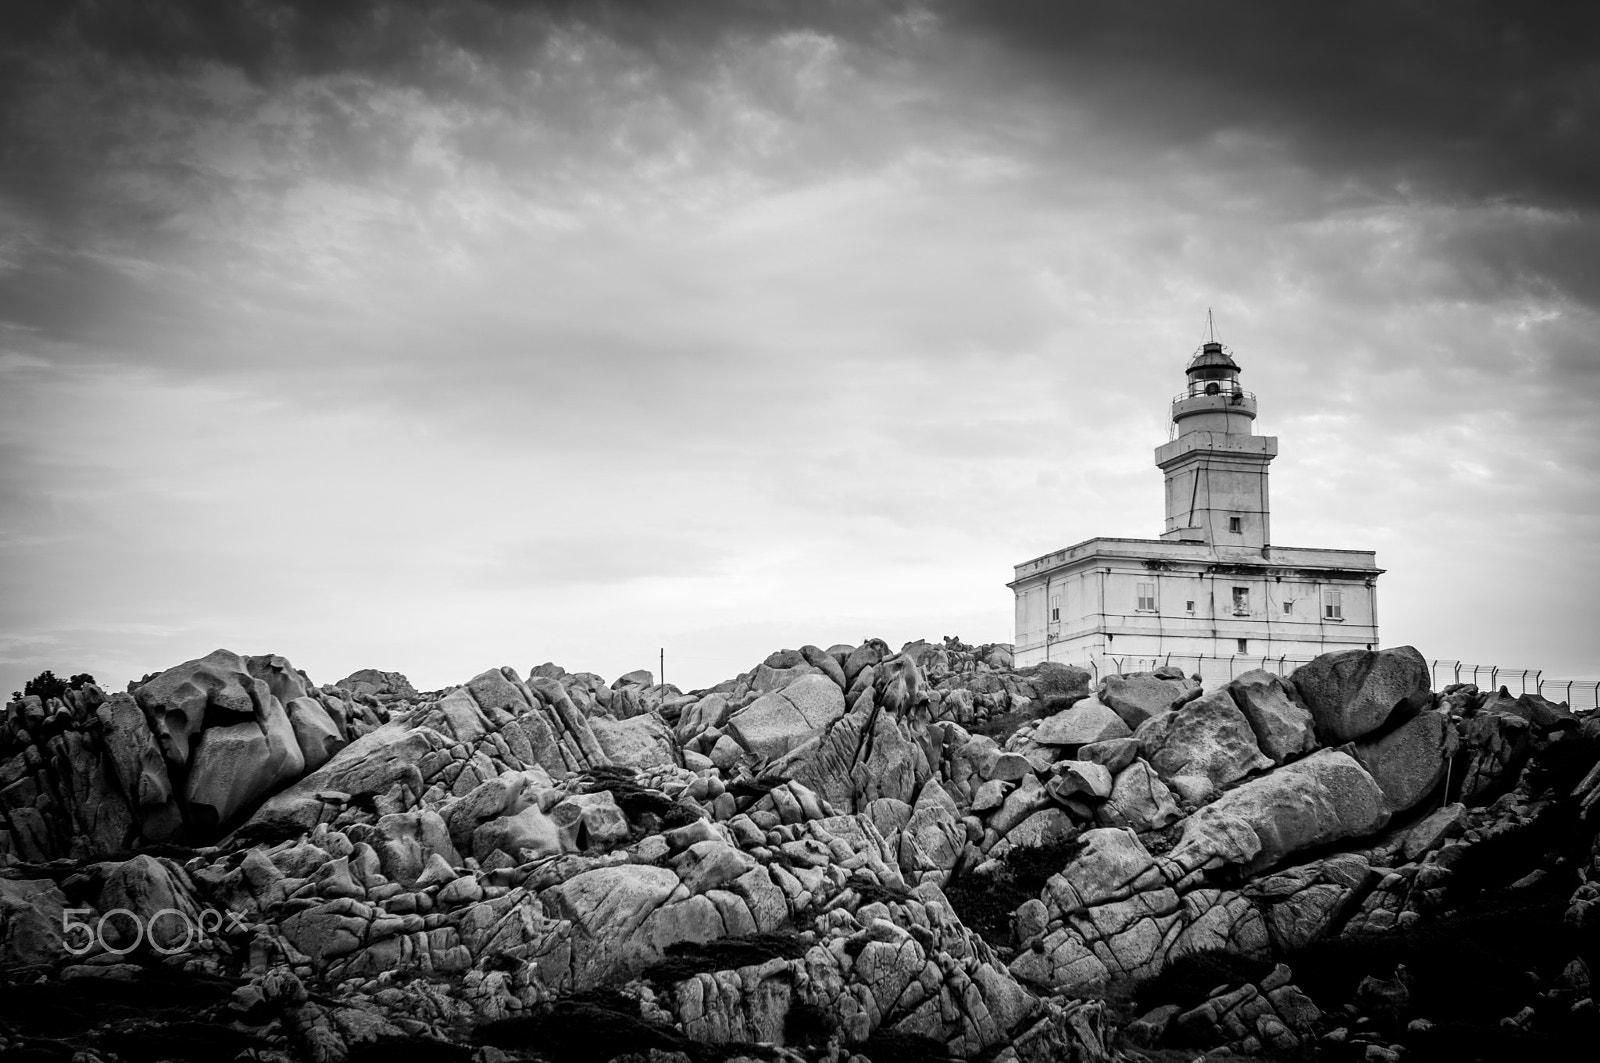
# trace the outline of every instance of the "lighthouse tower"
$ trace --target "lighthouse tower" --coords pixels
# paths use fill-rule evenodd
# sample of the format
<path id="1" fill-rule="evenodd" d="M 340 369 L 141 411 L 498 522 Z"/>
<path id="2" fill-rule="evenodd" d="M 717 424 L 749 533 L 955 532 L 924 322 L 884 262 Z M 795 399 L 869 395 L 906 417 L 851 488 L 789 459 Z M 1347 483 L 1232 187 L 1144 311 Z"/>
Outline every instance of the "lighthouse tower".
<path id="1" fill-rule="evenodd" d="M 1278 667 L 1331 650 L 1377 643 L 1376 580 L 1381 573 L 1372 551 L 1281 546 L 1272 543 L 1267 469 L 1279 450 L 1276 437 L 1254 435 L 1257 399 L 1239 385 L 1240 366 L 1213 334 L 1188 361 L 1184 391 L 1171 400 L 1173 439 L 1155 450 L 1155 463 L 1165 476 L 1165 525 L 1159 539 L 1094 537 L 1016 565 L 1010 586 L 1015 596 L 1015 660 L 1019 667 L 1045 661 L 1089 664 L 1100 671 L 1177 664 L 1194 670 L 1206 658 L 1247 658 L 1257 667 L 1276 659 Z"/>
<path id="2" fill-rule="evenodd" d="M 1187 387 L 1170 404 L 1177 437 L 1155 451 L 1156 465 L 1165 473 L 1166 517 L 1162 540 L 1205 543 L 1226 551 L 1240 548 L 1260 555 L 1271 542 L 1267 467 L 1277 453 L 1277 437 L 1253 435 L 1252 428 L 1257 412 L 1257 398 L 1239 386 L 1239 366 L 1219 341 L 1205 342 L 1186 367 Z"/>

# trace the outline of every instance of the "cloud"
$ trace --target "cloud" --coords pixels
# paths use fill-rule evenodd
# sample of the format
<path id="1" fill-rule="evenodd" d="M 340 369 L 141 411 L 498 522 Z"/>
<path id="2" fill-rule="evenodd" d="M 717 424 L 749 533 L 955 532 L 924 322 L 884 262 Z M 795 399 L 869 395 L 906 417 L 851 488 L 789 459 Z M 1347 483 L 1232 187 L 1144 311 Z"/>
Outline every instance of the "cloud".
<path id="1" fill-rule="evenodd" d="M 1591 66 L 1572 15 L 1481 7 L 1339 5 L 1309 34 L 1277 6 L 1034 5 L 999 4 L 78 4 L 8 7 L 0 159 L 0 635 L 24 647 L 7 667 L 145 672 L 215 647 L 282 652 L 323 680 L 375 663 L 435 687 L 498 664 L 548 659 L 614 673 L 641 665 L 659 646 L 749 667 L 782 641 L 1009 634 L 1009 564 L 1097 534 L 1151 536 L 1160 529 L 1160 479 L 1149 452 L 1167 437 L 1166 404 L 1210 305 L 1283 449 L 1274 469 L 1275 529 L 1285 541 L 1381 550 L 1387 632 L 1450 649 L 1583 663 L 1589 583 L 1560 567 L 1597 507 L 1593 168 Z M 1471 568 L 1522 573 L 1509 600 L 1545 625 L 1470 625 L 1483 580 L 1461 578 Z"/>
<path id="2" fill-rule="evenodd" d="M 971 33 L 1028 62 L 1027 74 L 1090 106 L 1103 123 L 1140 138 L 1192 145 L 1233 131 L 1282 139 L 1305 164 L 1330 177 L 1353 179 L 1382 197 L 1410 187 L 1427 194 L 1594 206 L 1600 183 L 1600 154 L 1592 138 L 1600 102 L 1600 67 L 1595 61 L 1600 19 L 1590 8 L 1563 4 L 1407 3 L 1357 2 L 1306 8 L 1267 2 L 1128 5 L 1108 0 L 1063 5 L 1035 0 L 954 4 L 948 9 L 954 33 Z"/>

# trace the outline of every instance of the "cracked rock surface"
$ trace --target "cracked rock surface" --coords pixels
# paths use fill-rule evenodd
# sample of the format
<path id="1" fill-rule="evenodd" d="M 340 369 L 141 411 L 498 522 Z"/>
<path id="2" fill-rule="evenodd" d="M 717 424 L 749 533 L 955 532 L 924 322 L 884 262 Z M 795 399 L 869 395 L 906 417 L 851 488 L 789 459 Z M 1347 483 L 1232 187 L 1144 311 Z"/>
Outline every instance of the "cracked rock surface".
<path id="1" fill-rule="evenodd" d="M 1169 670 L 1105 680 L 1059 664 L 1017 672 L 1008 646 L 864 643 L 779 651 L 716 688 L 683 692 L 640 669 L 609 682 L 546 663 L 526 673 L 492 667 L 455 688 L 418 694 L 402 674 L 365 669 L 322 687 L 280 657 L 217 651 L 109 694 L 94 686 L 8 704 L 0 735 L 0 898 L 1 1051 L 94 1063 L 157 1059 L 356 1060 L 405 1051 L 458 1060 L 884 1060 L 905 1058 L 1131 1060 L 1173 1049 L 1360 1059 L 1440 1052 L 1477 1020 L 1517 1045 L 1596 1031 L 1592 986 L 1600 919 L 1600 722 L 1530 696 L 1418 686 L 1411 648 L 1327 655 L 1287 678 L 1253 671 L 1214 691 Z M 1493 1015 L 1464 1015 L 1442 969 L 1492 985 Z"/>

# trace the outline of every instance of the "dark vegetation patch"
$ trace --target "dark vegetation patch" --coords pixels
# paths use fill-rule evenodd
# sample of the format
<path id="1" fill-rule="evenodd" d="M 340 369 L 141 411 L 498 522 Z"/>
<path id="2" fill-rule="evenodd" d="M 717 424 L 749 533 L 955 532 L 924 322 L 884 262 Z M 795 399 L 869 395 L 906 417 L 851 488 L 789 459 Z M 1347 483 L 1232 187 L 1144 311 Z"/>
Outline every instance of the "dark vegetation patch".
<path id="1" fill-rule="evenodd" d="M 98 1027 L 128 1021 L 192 1018 L 196 1012 L 228 1001 L 237 983 L 225 979 L 175 970 L 160 964 L 143 967 L 141 975 L 132 982 L 87 978 L 65 981 L 0 983 L 0 997 L 9 1027 L 20 1034 L 41 1038 L 71 1038 Z"/>
<path id="2" fill-rule="evenodd" d="M 727 785 L 727 790 L 737 798 L 748 797 L 758 799 L 765 796 L 773 790 L 788 783 L 790 778 L 777 775 L 769 775 L 754 777 L 746 775 L 737 778 Z"/>
<path id="3" fill-rule="evenodd" d="M 907 902 L 914 898 L 910 888 L 866 879 L 853 879 L 846 883 L 847 887 L 855 892 L 860 899 L 860 904 Z"/>
<path id="4" fill-rule="evenodd" d="M 87 673 L 76 674 L 65 680 L 60 679 L 51 670 L 47 670 L 26 682 L 22 691 L 13 691 L 12 700 L 19 701 L 25 696 L 36 695 L 47 705 L 50 698 L 62 698 L 67 691 L 81 689 L 83 686 L 96 683 L 94 677 Z"/>
<path id="5" fill-rule="evenodd" d="M 1281 957 L 1293 969 L 1296 982 L 1324 1007 L 1350 1001 L 1364 976 L 1391 977 L 1397 964 L 1404 964 L 1412 982 L 1411 1013 L 1438 1022 L 1491 1024 L 1533 1002 L 1540 983 L 1548 985 L 1574 956 L 1584 952 L 1592 965 L 1595 958 L 1593 934 L 1584 942 L 1564 922 L 1567 895 L 1563 890 L 1537 887 L 1518 891 L 1496 891 L 1474 898 L 1458 909 L 1408 927 L 1367 935 L 1339 937 L 1317 942 Z"/>
<path id="6" fill-rule="evenodd" d="M 865 1042 L 855 1048 L 858 1053 L 875 1063 L 923 1063 L 953 1059 L 945 1043 L 924 1035 L 904 1032 L 879 1026 Z"/>
<path id="7" fill-rule="evenodd" d="M 1576 867 L 1586 861 L 1592 831 L 1585 831 L 1575 801 L 1563 800 L 1549 805 L 1538 813 L 1531 822 L 1517 829 L 1490 835 L 1464 849 L 1452 867 L 1451 888 L 1459 895 L 1502 888 L 1540 868 L 1549 869 L 1561 866 L 1562 872 L 1556 877 L 1570 889 L 1577 886 Z"/>
<path id="8" fill-rule="evenodd" d="M 824 1047 L 839 1030 L 838 1016 L 833 1010 L 812 1002 L 796 1002 L 791 1005 L 784 1022 L 784 1040 L 789 1045 L 816 1049 Z"/>
<path id="9" fill-rule="evenodd" d="M 1538 794 L 1548 789 L 1559 798 L 1568 797 L 1594 764 L 1600 752 L 1600 740 L 1592 730 L 1582 728 L 1563 732 L 1554 737 L 1534 758 L 1526 770 L 1526 777 L 1532 793 Z"/>
<path id="10" fill-rule="evenodd" d="M 670 1025 L 641 1018 L 638 1000 L 617 990 L 600 988 L 539 1005 L 530 1015 L 478 1025 L 475 1035 L 476 1042 L 509 1051 L 532 1051 L 545 1063 L 605 1063 L 628 1052 L 646 1056 L 652 1051 L 684 1053 L 695 1063 L 724 1063 L 739 1056 L 768 1061 L 780 1060 L 782 1054 L 771 1046 L 737 1042 L 716 1044 L 692 1040 Z"/>
<path id="11" fill-rule="evenodd" d="M 271 847 L 282 842 L 300 838 L 307 833 L 303 826 L 286 817 L 282 818 L 269 816 L 258 819 L 251 819 L 243 824 L 223 841 L 223 848 L 230 852 L 245 850 L 256 847 Z"/>
<path id="12" fill-rule="evenodd" d="M 167 1023 L 130 1025 L 105 1031 L 96 1038 L 99 1045 L 127 1063 L 164 1063 L 168 1061 L 191 1061 L 201 1063 L 231 1059 L 252 1047 L 261 1047 L 252 1034 L 217 1022 L 178 1021 Z"/>
<path id="13" fill-rule="evenodd" d="M 702 817 L 699 809 L 672 800 L 660 791 L 643 786 L 637 782 L 635 769 L 625 766 L 600 766 L 586 772 L 582 784 L 582 792 L 588 794 L 608 791 L 631 823 L 644 825 L 649 829 L 670 829 L 689 824 Z"/>
<path id="14" fill-rule="evenodd" d="M 1000 862 L 1001 868 L 993 874 L 968 873 L 953 879 L 943 891 L 964 925 L 976 932 L 992 946 L 1008 948 L 1012 945 L 1012 916 L 1020 905 L 1039 896 L 1050 877 L 1065 868 L 1084 847 L 1076 838 L 1035 847 L 1014 847 Z"/>
<path id="15" fill-rule="evenodd" d="M 1407 1037 L 1404 1042 L 1409 1063 L 1521 1063 L 1526 1062 L 1591 1061 L 1596 1038 L 1600 1036 L 1600 1022 L 1574 1022 L 1570 1016 L 1562 1016 L 1550 1030 L 1503 1027 L 1493 1022 L 1469 1025 L 1439 1023 L 1426 1033 Z M 1545 1021 L 1542 1016 L 1536 1023 Z"/>
<path id="16" fill-rule="evenodd" d="M 803 956 L 811 945 L 793 930 L 782 930 L 737 937 L 721 938 L 706 942 L 678 942 L 668 947 L 664 959 L 643 971 L 640 977 L 663 986 L 679 983 L 697 974 L 728 970 L 763 963 L 772 959 L 794 959 Z"/>
<path id="17" fill-rule="evenodd" d="M 970 733 L 987 736 L 1003 746 L 1008 739 L 1024 725 L 1042 717 L 1042 706 L 1037 712 L 1030 703 L 1029 709 L 992 714 L 983 722 L 974 724 L 970 729 Z"/>
<path id="18" fill-rule="evenodd" d="M 1160 1005 L 1175 1004 L 1188 1011 L 1208 998 L 1212 990 L 1223 985 L 1236 986 L 1246 982 L 1257 983 L 1274 969 L 1273 962 L 1222 949 L 1215 949 L 1186 954 L 1168 964 L 1158 973 L 1137 983 L 1132 989 L 1136 1012 L 1143 1013 Z"/>
<path id="19" fill-rule="evenodd" d="M 474 1048 L 426 1038 L 400 1037 L 386 1037 L 349 1045 L 346 1063 L 468 1063 L 474 1056 Z"/>
<path id="20" fill-rule="evenodd" d="M 652 1048 L 666 1052 L 687 1051 L 692 1042 L 673 1027 L 641 1019 L 637 1000 L 614 990 L 593 990 L 539 1006 L 528 1015 L 481 1024 L 476 1031 L 477 1042 L 505 1050 L 534 1050 L 551 1063 L 604 1063 L 626 1052 L 648 1053 Z"/>

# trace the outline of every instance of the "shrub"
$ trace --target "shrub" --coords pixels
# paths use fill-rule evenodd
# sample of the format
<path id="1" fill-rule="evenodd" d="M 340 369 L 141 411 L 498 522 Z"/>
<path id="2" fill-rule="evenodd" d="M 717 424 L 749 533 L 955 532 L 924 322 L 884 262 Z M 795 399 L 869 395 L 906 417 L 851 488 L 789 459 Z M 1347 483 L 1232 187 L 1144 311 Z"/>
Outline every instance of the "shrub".
<path id="1" fill-rule="evenodd" d="M 350 1044 L 346 1063 L 468 1063 L 473 1057 L 473 1050 L 469 1047 L 436 1040 L 429 1038 L 388 1037 L 367 1041 L 361 1041 Z"/>
<path id="2" fill-rule="evenodd" d="M 615 802 L 631 823 L 638 823 L 648 817 L 655 817 L 659 829 L 670 829 L 693 822 L 702 816 L 698 809 L 672 800 L 660 791 L 643 786 L 637 782 L 634 769 L 624 766 L 602 766 L 589 770 L 582 784 L 584 793 L 610 792 Z"/>
<path id="3" fill-rule="evenodd" d="M 812 1002 L 793 1003 L 785 1017 L 784 1036 L 785 1043 L 812 1048 L 823 1048 L 839 1029 L 839 1020 L 834 1011 Z"/>
<path id="4" fill-rule="evenodd" d="M 1012 919 L 1015 909 L 1031 897 L 1000 876 L 968 874 L 952 880 L 946 886 L 943 892 L 963 924 L 992 946 L 1010 948 L 1012 941 Z"/>
<path id="5" fill-rule="evenodd" d="M 738 937 L 721 938 L 705 942 L 680 942 L 667 947 L 665 958 L 642 972 L 641 977 L 661 985 L 673 985 L 697 974 L 728 970 L 758 964 L 774 958 L 791 959 L 803 956 L 810 946 L 793 930 L 783 930 Z"/>
<path id="6" fill-rule="evenodd" d="M 22 691 L 13 691 L 13 700 L 21 700 L 24 696 L 36 695 L 46 702 L 51 698 L 62 698 L 67 690 L 77 690 L 88 684 L 92 684 L 96 681 L 92 675 L 85 673 L 74 675 L 67 680 L 62 680 L 54 675 L 53 671 L 47 670 L 27 681 Z"/>
<path id="7" fill-rule="evenodd" d="M 964 924 L 992 946 L 1009 947 L 1012 941 L 1012 919 L 1017 908 L 1027 901 L 1038 897 L 1051 876 L 1062 870 L 1084 847 L 1074 838 L 1034 847 L 1015 846 L 1005 854 L 996 873 L 980 875 L 969 874 L 955 879 L 944 888 L 945 895 Z"/>
<path id="8" fill-rule="evenodd" d="M 1132 989 L 1137 1011 L 1143 1012 L 1160 1005 L 1175 1004 L 1187 1010 L 1203 1002 L 1214 988 L 1223 985 L 1234 986 L 1248 982 L 1254 984 L 1271 972 L 1274 966 L 1272 962 L 1224 949 L 1216 949 L 1185 954 L 1169 963 L 1158 973 L 1140 982 Z"/>
<path id="9" fill-rule="evenodd" d="M 1037 896 L 1051 877 L 1064 869 L 1084 848 L 1086 844 L 1073 837 L 1038 846 L 1016 846 L 1007 852 L 1002 864 L 1016 886 L 1030 896 Z"/>
<path id="10" fill-rule="evenodd" d="M 943 1061 L 953 1059 L 944 1043 L 923 1035 L 904 1032 L 880 1026 L 858 1049 L 859 1053 L 875 1063 L 926 1063 L 930 1061 Z"/>
<path id="11" fill-rule="evenodd" d="M 970 729 L 971 733 L 987 736 L 1003 746 L 1008 739 L 1025 724 L 1039 717 L 1031 708 L 1025 711 L 1010 711 L 991 715 L 984 721 L 975 725 Z"/>
<path id="12" fill-rule="evenodd" d="M 1557 888 L 1488 891 L 1448 914 L 1383 933 L 1325 940 L 1284 955 L 1302 989 L 1324 1005 L 1350 1000 L 1364 975 L 1390 976 L 1397 964 L 1404 964 L 1412 980 L 1412 1011 L 1440 1023 L 1493 1026 L 1499 1019 L 1537 1001 L 1538 980 L 1552 980 L 1576 953 L 1592 964 L 1597 960 L 1594 935 L 1576 935 L 1564 923 L 1567 891 Z"/>
<path id="13" fill-rule="evenodd" d="M 653 1048 L 666 1052 L 692 1052 L 694 1043 L 672 1027 L 641 1018 L 637 1000 L 614 990 L 599 989 L 577 994 L 538 1006 L 529 1015 L 486 1023 L 476 1029 L 477 1042 L 506 1050 L 531 1049 L 551 1063 L 607 1063 L 617 1056 L 628 1052 L 647 1053 Z"/>
<path id="14" fill-rule="evenodd" d="M 908 888 L 866 879 L 852 879 L 845 884 L 860 897 L 860 904 L 905 902 L 911 900 L 913 895 Z"/>

